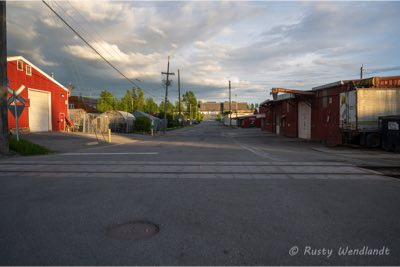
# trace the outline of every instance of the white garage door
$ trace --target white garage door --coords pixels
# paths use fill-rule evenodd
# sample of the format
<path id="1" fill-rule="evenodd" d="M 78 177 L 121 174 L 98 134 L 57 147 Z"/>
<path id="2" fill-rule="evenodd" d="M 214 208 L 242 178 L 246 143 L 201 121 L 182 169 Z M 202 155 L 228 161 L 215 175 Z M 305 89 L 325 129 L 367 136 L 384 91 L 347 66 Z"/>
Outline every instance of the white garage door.
<path id="1" fill-rule="evenodd" d="M 298 105 L 298 137 L 304 139 L 311 139 L 311 109 L 310 105 L 305 102 L 299 102 Z"/>
<path id="2" fill-rule="evenodd" d="M 30 99 L 29 116 L 29 127 L 31 132 L 35 132 L 48 131 L 50 130 L 50 120 L 51 116 L 50 111 L 50 92 L 42 91 L 35 90 L 29 89 L 28 94 L 28 98 Z"/>

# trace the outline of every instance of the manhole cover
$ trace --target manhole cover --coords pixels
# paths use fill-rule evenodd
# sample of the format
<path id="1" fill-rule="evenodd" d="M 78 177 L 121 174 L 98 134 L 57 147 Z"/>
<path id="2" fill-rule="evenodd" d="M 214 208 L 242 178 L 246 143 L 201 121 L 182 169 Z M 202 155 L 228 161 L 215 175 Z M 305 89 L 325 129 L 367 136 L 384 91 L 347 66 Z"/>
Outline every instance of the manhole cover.
<path id="1" fill-rule="evenodd" d="M 150 222 L 142 221 L 135 221 L 122 224 L 111 226 L 107 228 L 107 236 L 117 239 L 130 240 L 135 240 L 147 238 L 157 234 L 159 232 L 159 228 L 157 225 Z"/>

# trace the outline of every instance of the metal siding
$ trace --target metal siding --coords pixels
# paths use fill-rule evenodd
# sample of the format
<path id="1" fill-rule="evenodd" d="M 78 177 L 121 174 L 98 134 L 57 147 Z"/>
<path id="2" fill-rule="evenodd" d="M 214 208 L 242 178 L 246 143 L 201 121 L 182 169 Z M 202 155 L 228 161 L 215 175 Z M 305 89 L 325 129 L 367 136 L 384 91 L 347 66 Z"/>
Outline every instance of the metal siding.
<path id="1" fill-rule="evenodd" d="M 396 115 L 400 114 L 400 88 L 387 89 L 381 88 L 358 88 L 357 91 L 357 97 L 358 131 L 374 131 L 378 130 L 378 117 L 383 116 L 392 115 Z"/>
<path id="2" fill-rule="evenodd" d="M 339 85 L 335 87 L 323 89 L 317 92 L 317 96 L 313 99 L 312 108 L 312 121 L 311 136 L 312 140 L 324 142 L 330 144 L 342 144 L 342 138 L 339 126 L 340 122 L 340 93 L 347 91 L 348 87 L 346 83 L 343 85 Z M 332 98 L 331 103 L 328 103 L 327 107 L 323 109 L 323 101 L 322 99 L 324 90 L 327 91 L 326 96 Z"/>

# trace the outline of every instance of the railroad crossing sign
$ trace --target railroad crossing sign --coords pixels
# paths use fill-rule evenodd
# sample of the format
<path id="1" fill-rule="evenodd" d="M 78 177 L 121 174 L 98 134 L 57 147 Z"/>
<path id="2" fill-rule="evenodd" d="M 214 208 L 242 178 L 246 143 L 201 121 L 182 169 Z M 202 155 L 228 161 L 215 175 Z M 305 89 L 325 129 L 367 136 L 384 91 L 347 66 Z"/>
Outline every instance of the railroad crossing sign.
<path id="1" fill-rule="evenodd" d="M 14 102 L 17 100 L 24 105 L 26 104 L 26 100 L 20 96 L 20 94 L 25 88 L 24 84 L 19 87 L 20 88 L 14 91 L 8 87 L 8 91 L 11 95 L 11 96 L 8 100 L 8 106 L 9 106 Z"/>
<path id="2" fill-rule="evenodd" d="M 26 100 L 20 96 L 20 93 L 25 89 L 25 85 L 21 85 L 18 89 L 14 91 L 8 87 L 8 91 L 11 95 L 7 102 L 8 106 L 9 109 L 14 116 L 16 121 L 16 132 L 17 140 L 19 141 L 18 119 L 22 112 L 25 106 L 26 102 Z M 17 105 L 17 101 L 21 103 L 23 105 Z M 14 107 L 14 112 L 13 114 L 12 107 L 13 105 Z"/>

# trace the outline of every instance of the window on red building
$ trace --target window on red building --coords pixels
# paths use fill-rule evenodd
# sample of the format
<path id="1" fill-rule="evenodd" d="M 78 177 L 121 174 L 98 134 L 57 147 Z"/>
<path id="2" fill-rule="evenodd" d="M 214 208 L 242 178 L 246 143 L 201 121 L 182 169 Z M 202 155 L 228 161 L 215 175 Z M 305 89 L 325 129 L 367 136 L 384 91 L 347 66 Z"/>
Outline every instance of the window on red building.
<path id="1" fill-rule="evenodd" d="M 23 61 L 21 60 L 17 60 L 17 70 L 22 71 L 23 69 Z"/>
<path id="2" fill-rule="evenodd" d="M 32 69 L 30 65 L 26 65 L 26 75 L 27 75 L 31 76 L 32 74 Z"/>

